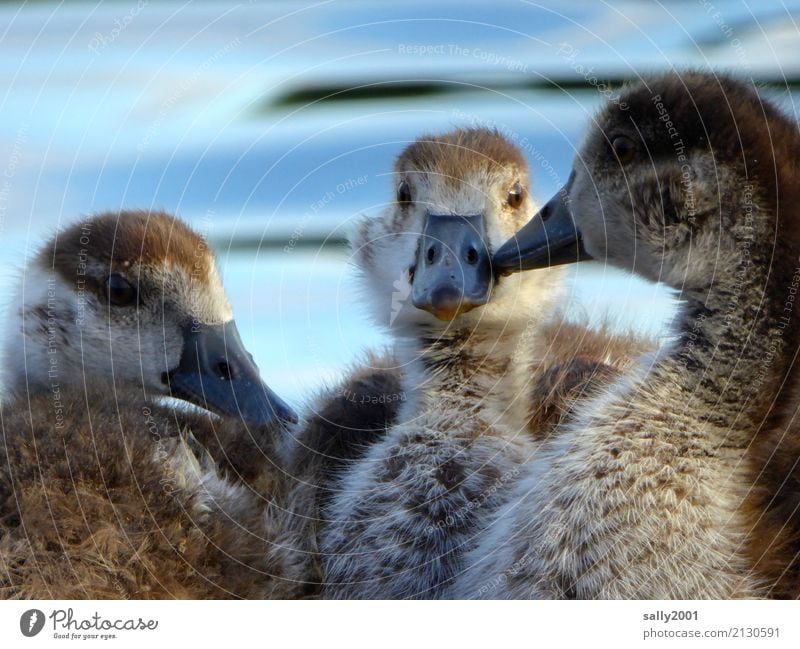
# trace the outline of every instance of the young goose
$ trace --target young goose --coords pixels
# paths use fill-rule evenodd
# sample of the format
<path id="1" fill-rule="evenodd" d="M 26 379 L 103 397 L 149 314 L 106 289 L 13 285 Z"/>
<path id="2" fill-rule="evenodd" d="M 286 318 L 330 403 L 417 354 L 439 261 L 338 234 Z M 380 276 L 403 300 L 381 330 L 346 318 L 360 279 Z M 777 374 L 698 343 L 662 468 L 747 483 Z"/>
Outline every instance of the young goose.
<path id="1" fill-rule="evenodd" d="M 0 449 L 0 596 L 48 598 L 282 596 L 301 595 L 307 554 L 299 548 L 283 511 L 274 504 L 285 491 L 281 473 L 270 463 L 273 438 L 292 413 L 261 381 L 256 367 L 241 343 L 211 253 L 200 238 L 175 218 L 159 213 L 127 212 L 101 215 L 59 234 L 34 260 L 13 307 L 20 323 L 6 349 L 19 369 L 6 372 L 7 397 L 2 405 L 3 445 Z M 150 397 L 170 394 L 216 410 L 221 416 L 181 410 L 149 401 Z"/>
<path id="2" fill-rule="evenodd" d="M 171 395 L 221 414 L 236 416 L 258 425 L 272 419 L 293 420 L 295 415 L 260 379 L 256 366 L 241 342 L 214 260 L 203 239 L 173 217 L 159 212 L 123 212 L 119 214 L 103 214 L 64 230 L 43 247 L 25 272 L 10 309 L 9 328 L 5 339 L 3 381 L 6 394 L 13 397 L 45 391 L 56 396 L 62 385 L 72 383 L 85 374 L 117 388 L 140 391 L 146 399 Z"/>
<path id="3" fill-rule="evenodd" d="M 744 550 L 750 523 L 743 508 L 752 480 L 748 470 L 748 449 L 795 381 L 784 383 L 799 341 L 795 304 L 786 298 L 796 276 L 800 246 L 797 236 L 797 126 L 757 95 L 752 86 L 712 74 L 689 73 L 650 77 L 623 90 L 620 104 L 608 104 L 599 114 L 576 160 L 569 183 L 517 236 L 496 253 L 495 263 L 500 272 L 542 267 L 551 259 L 575 260 L 586 254 L 678 290 L 683 306 L 674 324 L 675 341 L 597 398 L 581 403 L 556 436 L 528 466 L 516 488 L 511 506 L 502 511 L 470 559 L 470 566 L 451 594 L 461 597 L 696 598 L 754 597 L 766 593 Z"/>
<path id="4" fill-rule="evenodd" d="M 378 377 L 397 373 L 399 390 L 387 395 L 391 380 L 370 379 L 367 394 L 348 390 L 355 400 L 371 399 L 370 389 L 377 384 L 387 403 L 396 404 L 384 434 L 371 432 L 371 443 L 332 486 L 322 517 L 319 542 L 327 598 L 436 597 L 460 568 L 461 556 L 481 529 L 481 518 L 504 501 L 504 486 L 535 451 L 534 437 L 529 434 L 531 365 L 547 350 L 545 322 L 551 318 L 560 295 L 561 270 L 545 270 L 533 276 L 513 276 L 496 283 L 491 270 L 491 252 L 533 213 L 526 165 L 520 151 L 495 132 L 483 129 L 460 129 L 443 136 L 421 138 L 406 149 L 396 163 L 397 201 L 381 218 L 364 220 L 353 241 L 354 256 L 378 324 L 389 324 L 396 339 L 395 349 L 376 371 Z"/>

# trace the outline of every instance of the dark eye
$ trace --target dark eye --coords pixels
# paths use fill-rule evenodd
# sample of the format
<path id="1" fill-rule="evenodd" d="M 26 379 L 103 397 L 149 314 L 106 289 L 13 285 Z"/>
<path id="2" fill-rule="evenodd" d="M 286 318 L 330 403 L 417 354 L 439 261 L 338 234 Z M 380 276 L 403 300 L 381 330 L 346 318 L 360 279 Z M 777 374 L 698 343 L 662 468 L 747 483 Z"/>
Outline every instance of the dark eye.
<path id="1" fill-rule="evenodd" d="M 109 302 L 115 306 L 122 307 L 131 305 L 136 300 L 137 294 L 136 288 L 128 281 L 119 274 L 111 274 L 106 281 L 106 291 Z"/>
<path id="2" fill-rule="evenodd" d="M 612 147 L 615 155 L 621 164 L 625 164 L 633 160 L 636 152 L 636 146 L 633 140 L 626 136 L 618 136 L 612 140 Z"/>
<path id="3" fill-rule="evenodd" d="M 398 187 L 397 192 L 397 201 L 402 205 L 406 205 L 410 203 L 412 199 L 410 189 L 406 181 L 401 181 Z"/>
<path id="4" fill-rule="evenodd" d="M 520 207 L 524 199 L 524 190 L 519 181 L 516 181 L 508 194 L 507 201 L 510 207 L 515 208 L 515 209 Z"/>

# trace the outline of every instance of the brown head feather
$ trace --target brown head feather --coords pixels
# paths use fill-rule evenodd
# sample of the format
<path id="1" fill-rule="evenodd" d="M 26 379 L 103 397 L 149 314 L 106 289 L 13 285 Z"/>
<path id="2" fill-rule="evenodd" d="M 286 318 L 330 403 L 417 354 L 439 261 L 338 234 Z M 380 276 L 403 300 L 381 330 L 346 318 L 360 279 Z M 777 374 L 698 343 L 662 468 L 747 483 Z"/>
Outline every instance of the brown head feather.
<path id="1" fill-rule="evenodd" d="M 511 144 L 498 131 L 482 128 L 461 128 L 439 136 L 422 136 L 404 150 L 396 161 L 395 170 L 399 173 L 419 171 L 436 173 L 459 184 L 468 176 L 470 171 L 485 169 L 489 172 L 495 171 L 497 167 L 505 168 L 514 167 L 527 176 L 528 170 L 525 160 L 519 149 Z"/>
<path id="2" fill-rule="evenodd" d="M 188 277 L 207 278 L 215 265 L 213 256 L 204 240 L 176 217 L 163 212 L 131 211 L 122 211 L 118 213 L 107 213 L 73 225 L 61 232 L 41 251 L 39 259 L 42 265 L 52 267 L 68 282 L 73 283 L 79 280 L 90 280 L 86 275 L 86 263 L 99 264 L 109 272 L 124 271 L 133 265 L 162 266 L 173 266 L 183 269 Z"/>

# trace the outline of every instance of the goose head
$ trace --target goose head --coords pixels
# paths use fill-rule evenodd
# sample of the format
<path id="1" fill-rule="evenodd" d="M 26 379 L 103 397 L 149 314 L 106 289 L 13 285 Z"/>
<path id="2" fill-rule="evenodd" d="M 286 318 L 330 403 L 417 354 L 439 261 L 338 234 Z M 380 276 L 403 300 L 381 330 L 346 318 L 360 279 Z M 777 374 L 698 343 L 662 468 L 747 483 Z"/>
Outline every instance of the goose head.
<path id="1" fill-rule="evenodd" d="M 575 160 L 568 184 L 518 233 L 496 253 L 494 263 L 499 272 L 509 272 L 592 258 L 667 284 L 681 292 L 699 291 L 712 284 L 727 283 L 748 259 L 766 261 L 789 254 L 775 242 L 794 240 L 788 219 L 777 220 L 778 212 L 794 213 L 795 183 L 791 177 L 798 153 L 796 127 L 756 93 L 752 85 L 709 73 L 692 72 L 683 74 L 672 73 L 645 79 L 622 90 L 619 103 L 608 104 L 597 116 Z"/>
<path id="2" fill-rule="evenodd" d="M 238 417 L 257 425 L 296 419 L 290 408 L 261 380 L 254 360 L 242 344 L 212 253 L 203 239 L 176 218 L 160 212 L 126 211 L 96 216 L 60 232 L 42 248 L 26 269 L 12 309 L 13 328 L 6 337 L 5 391 L 12 393 L 44 391 L 57 392 L 59 386 L 87 381 L 100 382 L 118 390 L 136 390 L 148 398 L 167 396 L 178 398 L 220 414 Z"/>
<path id="3" fill-rule="evenodd" d="M 401 334 L 405 328 L 422 325 L 427 328 L 451 329 L 465 325 L 471 327 L 479 321 L 508 318 L 508 306 L 554 294 L 558 282 L 555 272 L 545 273 L 536 279 L 497 281 L 492 268 L 492 256 L 495 250 L 532 216 L 536 209 L 531 198 L 527 165 L 521 152 L 496 131 L 480 128 L 457 129 L 442 136 L 423 136 L 407 147 L 396 160 L 394 177 L 394 202 L 381 216 L 362 221 L 351 243 L 356 263 L 361 270 L 377 322 Z"/>

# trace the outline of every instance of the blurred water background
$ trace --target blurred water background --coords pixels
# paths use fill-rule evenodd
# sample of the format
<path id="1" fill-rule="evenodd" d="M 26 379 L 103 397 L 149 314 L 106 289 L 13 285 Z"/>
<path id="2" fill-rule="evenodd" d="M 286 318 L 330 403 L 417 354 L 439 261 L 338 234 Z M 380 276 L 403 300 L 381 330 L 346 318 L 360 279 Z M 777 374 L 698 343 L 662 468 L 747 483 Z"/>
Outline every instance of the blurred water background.
<path id="1" fill-rule="evenodd" d="M 765 92 L 795 115 L 800 75 L 800 2 L 698 0 L 635 2 L 406 0 L 402 2 L 331 1 L 315 2 L 178 2 L 124 0 L 105 2 L 0 2 L 0 295 L 8 294 L 27 255 L 58 227 L 94 212 L 124 208 L 160 208 L 179 214 L 209 238 L 217 252 L 244 341 L 251 348 L 269 384 L 299 407 L 317 386 L 334 379 L 365 350 L 386 344 L 387 334 L 367 319 L 355 291 L 344 237 L 355 216 L 380 212 L 393 197 L 392 161 L 400 150 L 419 135 L 471 124 L 496 126 L 524 150 L 532 168 L 535 198 L 545 199 L 566 180 L 575 146 L 593 111 L 622 81 L 642 73 L 690 66 L 711 67 L 763 82 Z M 675 307 L 667 291 L 594 263 L 571 268 L 568 308 L 573 315 L 659 334 Z"/>

